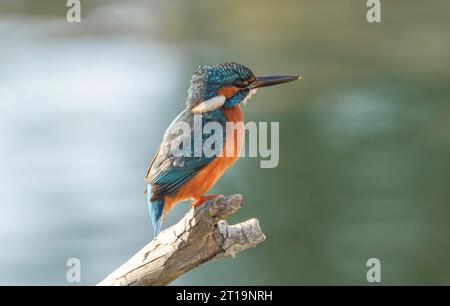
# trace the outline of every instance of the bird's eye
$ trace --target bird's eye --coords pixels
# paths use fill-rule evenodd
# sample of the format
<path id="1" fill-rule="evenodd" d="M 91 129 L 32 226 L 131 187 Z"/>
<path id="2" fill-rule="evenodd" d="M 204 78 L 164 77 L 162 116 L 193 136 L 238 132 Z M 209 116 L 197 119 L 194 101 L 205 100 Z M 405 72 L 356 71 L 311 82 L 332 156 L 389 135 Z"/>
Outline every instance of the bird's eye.
<path id="1" fill-rule="evenodd" d="M 245 86 L 244 81 L 245 80 L 239 79 L 238 79 L 233 82 L 233 86 L 241 88 Z"/>

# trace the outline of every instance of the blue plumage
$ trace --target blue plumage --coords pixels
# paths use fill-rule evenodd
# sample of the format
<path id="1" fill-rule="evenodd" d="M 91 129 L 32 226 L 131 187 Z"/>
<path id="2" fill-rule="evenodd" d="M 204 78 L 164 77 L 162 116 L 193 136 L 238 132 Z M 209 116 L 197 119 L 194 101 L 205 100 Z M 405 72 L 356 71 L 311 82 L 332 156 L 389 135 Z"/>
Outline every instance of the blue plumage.
<path id="1" fill-rule="evenodd" d="M 153 199 L 152 201 L 151 184 L 147 185 L 147 203 L 148 201 L 150 215 L 154 230 L 154 236 L 156 237 L 159 233 L 161 229 L 162 220 L 162 216 L 164 207 L 164 200 L 162 199 Z"/>
<path id="2" fill-rule="evenodd" d="M 250 79 L 254 77 L 252 71 L 248 68 L 242 65 L 235 63 L 226 63 L 228 64 L 199 66 L 195 71 L 191 79 L 191 85 L 188 91 L 188 96 L 186 102 L 188 108 L 191 108 L 201 102 L 209 99 L 217 95 L 218 90 L 227 86 L 231 86 L 237 82 L 235 81 L 242 81 Z M 224 107 L 229 108 L 233 107 L 243 100 L 250 90 L 243 88 L 241 92 L 237 95 L 232 97 L 225 103 Z"/>
<path id="3" fill-rule="evenodd" d="M 170 196 L 175 194 L 180 187 L 196 175 L 202 169 L 217 157 L 215 156 L 209 157 L 205 156 L 204 152 L 200 152 L 203 155 L 196 157 L 192 151 L 190 156 L 174 156 L 172 151 L 167 149 L 178 135 L 166 132 L 161 145 L 159 151 L 155 156 L 147 172 L 146 180 L 147 184 L 146 190 L 147 196 L 147 200 L 154 229 L 155 237 L 159 232 L 161 227 L 162 217 L 164 209 L 164 196 Z M 219 122 L 225 130 L 226 120 L 223 114 L 218 110 L 201 115 L 203 127 L 209 122 Z M 187 122 L 192 128 L 195 115 L 188 110 L 184 110 L 172 123 L 167 130 L 171 131 L 172 127 L 179 122 Z M 190 137 L 192 150 L 194 147 L 194 129 L 191 129 L 191 133 Z M 211 135 L 205 132 L 202 136 L 202 147 L 204 141 Z M 221 147 L 217 147 L 217 151 L 221 152 Z M 226 135 L 222 135 L 224 140 Z"/>

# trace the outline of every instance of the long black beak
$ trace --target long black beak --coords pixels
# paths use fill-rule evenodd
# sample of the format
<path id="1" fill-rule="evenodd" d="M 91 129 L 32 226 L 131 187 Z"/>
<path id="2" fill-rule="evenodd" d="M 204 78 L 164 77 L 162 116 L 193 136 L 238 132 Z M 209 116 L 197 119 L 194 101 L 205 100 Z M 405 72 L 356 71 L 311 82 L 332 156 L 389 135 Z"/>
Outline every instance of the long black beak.
<path id="1" fill-rule="evenodd" d="M 264 76 L 260 77 L 256 77 L 256 80 L 246 87 L 249 89 L 253 89 L 258 88 L 271 86 L 284 83 L 293 81 L 302 78 L 299 76 Z"/>

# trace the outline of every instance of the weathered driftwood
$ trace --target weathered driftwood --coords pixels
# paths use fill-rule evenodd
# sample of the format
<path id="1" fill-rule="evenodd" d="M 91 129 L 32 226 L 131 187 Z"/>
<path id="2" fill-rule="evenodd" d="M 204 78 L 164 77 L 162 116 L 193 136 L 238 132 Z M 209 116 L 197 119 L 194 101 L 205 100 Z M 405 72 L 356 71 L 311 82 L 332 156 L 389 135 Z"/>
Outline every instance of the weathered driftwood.
<path id="1" fill-rule="evenodd" d="M 255 246 L 266 239 L 261 230 L 257 219 L 251 219 L 235 225 L 229 225 L 223 220 L 237 211 L 241 207 L 242 195 L 232 195 L 230 196 L 220 196 L 216 199 L 207 201 L 198 207 L 190 209 L 186 215 L 175 225 L 166 229 L 129 260 L 97 285 L 166 285 L 188 271 L 208 261 L 230 256 L 234 257 L 236 253 Z"/>

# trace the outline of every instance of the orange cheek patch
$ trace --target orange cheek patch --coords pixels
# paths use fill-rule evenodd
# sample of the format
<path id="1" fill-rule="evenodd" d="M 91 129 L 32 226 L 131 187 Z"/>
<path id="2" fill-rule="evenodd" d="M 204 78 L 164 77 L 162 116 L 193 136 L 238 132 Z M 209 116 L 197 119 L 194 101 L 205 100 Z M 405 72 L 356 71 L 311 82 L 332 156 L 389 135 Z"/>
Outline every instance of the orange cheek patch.
<path id="1" fill-rule="evenodd" d="M 227 86 L 229 87 L 225 87 L 221 88 L 218 92 L 218 96 L 219 95 L 225 96 L 228 99 L 234 96 L 239 90 L 240 89 L 234 86 Z"/>

